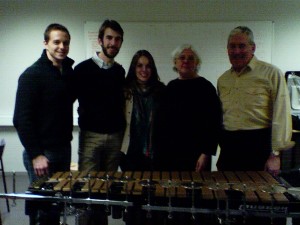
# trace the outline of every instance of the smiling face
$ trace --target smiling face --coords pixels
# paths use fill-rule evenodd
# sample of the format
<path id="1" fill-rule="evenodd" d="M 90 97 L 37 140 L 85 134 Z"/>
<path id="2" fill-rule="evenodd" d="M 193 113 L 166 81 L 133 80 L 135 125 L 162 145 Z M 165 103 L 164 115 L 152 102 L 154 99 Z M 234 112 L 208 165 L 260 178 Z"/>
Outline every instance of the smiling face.
<path id="1" fill-rule="evenodd" d="M 152 73 L 150 64 L 149 59 L 145 56 L 141 56 L 138 60 L 135 71 L 137 79 L 138 82 L 144 84 L 148 82 L 151 76 L 151 72 Z"/>
<path id="2" fill-rule="evenodd" d="M 60 66 L 62 62 L 67 56 L 69 52 L 70 39 L 69 35 L 65 32 L 58 30 L 52 30 L 49 35 L 49 40 L 44 42 L 45 47 L 48 58 L 52 61 L 54 66 Z"/>
<path id="3" fill-rule="evenodd" d="M 180 79 L 188 79 L 193 78 L 198 75 L 197 74 L 196 72 L 198 64 L 199 63 L 196 58 L 194 52 L 190 49 L 184 49 L 180 55 L 175 59 L 174 64 L 175 62 L 175 67 L 178 73 L 179 73 Z"/>
<path id="4" fill-rule="evenodd" d="M 233 35 L 228 41 L 227 50 L 230 62 L 232 66 L 235 71 L 239 72 L 248 65 L 254 54 L 255 50 L 255 44 L 250 44 L 248 36 L 244 33 L 240 33 Z"/>
<path id="5" fill-rule="evenodd" d="M 118 54 L 121 47 L 122 43 L 123 40 L 121 35 L 117 32 L 110 28 L 106 28 L 102 40 L 100 38 L 98 39 L 100 46 L 101 44 L 103 54 L 107 57 L 107 58 L 112 59 Z"/>

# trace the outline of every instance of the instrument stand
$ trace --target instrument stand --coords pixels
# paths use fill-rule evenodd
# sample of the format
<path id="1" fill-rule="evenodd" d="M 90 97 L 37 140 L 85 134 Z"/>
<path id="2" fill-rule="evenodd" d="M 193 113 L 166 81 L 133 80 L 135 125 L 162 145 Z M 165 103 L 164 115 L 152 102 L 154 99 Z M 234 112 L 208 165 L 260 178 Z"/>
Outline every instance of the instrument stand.
<path id="1" fill-rule="evenodd" d="M 243 203 L 243 224 L 247 223 L 246 222 L 246 192 L 247 188 L 246 184 L 243 184 L 243 191 L 242 189 L 243 194 L 242 199 L 243 197 L 242 203 L 243 201 L 242 205 Z"/>
<path id="2" fill-rule="evenodd" d="M 13 193 L 16 193 L 16 174 L 14 170 L 13 175 Z M 16 199 L 14 198 L 11 206 L 14 207 L 16 206 Z"/>
<path id="3" fill-rule="evenodd" d="M 108 174 L 107 173 L 104 177 L 100 178 L 101 180 L 105 181 L 106 193 L 106 200 L 107 202 L 105 211 L 108 216 L 112 214 L 111 213 L 109 202 L 109 182 L 116 179 L 114 178 L 116 177 L 111 176 Z"/>
<path id="4" fill-rule="evenodd" d="M 166 217 L 170 220 L 173 219 L 172 199 L 171 188 L 176 188 L 180 186 L 180 182 L 179 182 L 168 180 L 169 181 L 164 181 L 160 182 L 160 184 L 162 187 L 167 189 L 168 199 L 168 217 Z"/>
<path id="5" fill-rule="evenodd" d="M 55 194 L 55 197 L 61 199 L 66 199 L 63 201 L 64 205 L 63 216 L 63 220 L 62 225 L 68 225 L 67 222 L 67 204 L 68 200 L 65 198 L 69 198 L 64 196 L 59 192 Z"/>
<path id="6" fill-rule="evenodd" d="M 89 172 L 88 177 L 88 199 L 91 199 L 91 176 Z M 87 207 L 86 212 L 89 214 L 91 214 L 92 209 L 91 208 L 91 204 L 88 204 Z"/>
<path id="7" fill-rule="evenodd" d="M 234 190 L 239 191 L 243 193 L 242 198 L 243 210 L 242 214 L 243 220 L 243 224 L 247 223 L 246 222 L 247 215 L 246 206 L 246 191 L 256 191 L 256 187 L 252 185 L 248 184 L 248 185 L 244 183 L 240 183 L 242 184 L 234 184 L 233 187 Z"/>
<path id="8" fill-rule="evenodd" d="M 64 204 L 64 208 L 63 223 L 61 224 L 66 225 L 67 225 L 67 201 L 65 201 Z"/>
<path id="9" fill-rule="evenodd" d="M 147 181 L 147 187 L 148 197 L 148 201 L 147 205 L 150 206 L 151 204 L 150 200 L 151 202 L 151 181 L 149 178 Z M 147 210 L 146 218 L 149 219 L 152 217 L 151 211 L 150 207 L 148 211 Z"/>
<path id="10" fill-rule="evenodd" d="M 70 179 L 69 186 L 70 190 L 69 197 L 71 200 L 73 196 L 73 176 L 72 171 L 70 171 L 69 176 L 69 181 Z M 74 206 L 70 203 L 67 207 L 67 215 L 71 215 L 75 214 L 76 210 Z"/>
<path id="11" fill-rule="evenodd" d="M 195 206 L 195 190 L 197 189 L 201 189 L 203 185 L 202 183 L 192 181 L 187 183 L 182 183 L 182 186 L 186 189 L 187 189 L 191 190 L 192 194 L 191 195 L 191 202 L 192 200 L 191 207 L 191 211 L 190 209 L 191 215 L 191 220 L 192 220 L 194 224 L 196 220 L 195 213 L 196 213 Z"/>
<path id="12" fill-rule="evenodd" d="M 136 180 L 127 176 L 124 177 L 123 176 L 120 180 L 120 182 L 124 183 L 125 185 L 125 201 L 123 202 L 128 203 L 128 195 L 129 197 L 128 188 L 128 182 L 131 181 Z M 126 204 L 123 214 L 123 220 L 126 221 L 127 221 L 128 217 L 127 219 L 128 215 L 128 207 Z"/>
<path id="13" fill-rule="evenodd" d="M 230 218 L 230 196 L 228 195 L 226 199 L 226 206 L 225 219 L 224 223 L 225 225 L 229 225 L 233 222 Z M 228 183 L 229 185 L 229 190 L 231 190 L 232 192 L 233 188 L 232 189 L 233 184 L 232 183 Z"/>
<path id="14" fill-rule="evenodd" d="M 138 183 L 141 185 L 141 186 L 146 188 L 147 190 L 147 210 L 146 217 L 147 219 L 151 219 L 152 218 L 151 209 L 151 189 L 155 188 L 155 184 L 159 183 L 158 182 L 148 179 L 147 180 L 143 180 Z"/>
<path id="15" fill-rule="evenodd" d="M 217 206 L 215 214 L 216 212 L 216 216 L 220 224 L 222 224 L 222 219 L 220 213 L 220 199 L 218 195 L 219 185 L 220 187 L 219 183 L 216 183 L 216 186 L 215 193 L 217 201 Z"/>

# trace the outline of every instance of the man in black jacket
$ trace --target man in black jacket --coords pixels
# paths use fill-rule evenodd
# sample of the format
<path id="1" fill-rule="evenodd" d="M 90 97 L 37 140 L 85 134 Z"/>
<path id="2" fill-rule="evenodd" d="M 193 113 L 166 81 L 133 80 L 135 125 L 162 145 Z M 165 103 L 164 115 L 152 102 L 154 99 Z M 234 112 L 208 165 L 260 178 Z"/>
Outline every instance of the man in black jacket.
<path id="1" fill-rule="evenodd" d="M 73 103 L 75 99 L 73 90 L 73 72 L 72 65 L 74 61 L 66 56 L 69 52 L 70 38 L 70 34 L 66 27 L 59 24 L 50 24 L 46 29 L 44 35 L 44 42 L 45 48 L 40 58 L 31 66 L 24 71 L 19 78 L 13 122 L 19 136 L 21 142 L 24 147 L 23 157 L 23 161 L 29 176 L 30 183 L 44 176 L 48 176 L 57 171 L 66 171 L 70 170 L 71 153 L 71 146 L 73 123 Z M 46 212 L 39 211 L 39 224 L 59 224 L 59 212 L 54 212 L 55 216 L 49 214 L 52 209 L 48 204 L 43 204 L 43 208 Z M 36 212 L 30 207 L 26 207 L 26 212 L 30 217 L 30 224 L 36 224 Z"/>

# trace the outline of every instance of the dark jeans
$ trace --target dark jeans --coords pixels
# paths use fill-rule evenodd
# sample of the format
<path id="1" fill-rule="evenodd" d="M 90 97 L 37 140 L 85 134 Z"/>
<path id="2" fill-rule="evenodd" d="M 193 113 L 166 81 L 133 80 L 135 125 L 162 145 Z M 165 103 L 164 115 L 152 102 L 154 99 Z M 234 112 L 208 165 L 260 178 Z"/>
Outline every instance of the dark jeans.
<path id="1" fill-rule="evenodd" d="M 25 214 L 29 216 L 30 220 L 30 225 L 36 224 L 37 223 L 41 225 L 58 225 L 60 220 L 60 214 L 61 208 L 59 205 L 48 202 L 33 201 L 27 200 L 25 203 Z M 44 154 L 49 161 L 49 176 L 56 172 L 61 171 L 70 171 L 71 153 L 71 145 L 68 146 L 45 150 Z M 29 178 L 30 184 L 40 178 L 34 173 L 32 162 L 27 153 L 25 149 L 23 152 L 23 162 L 28 174 Z"/>
<path id="2" fill-rule="evenodd" d="M 63 147 L 52 149 L 46 150 L 44 151 L 44 155 L 46 156 L 49 161 L 49 170 L 50 176 L 54 173 L 60 171 L 68 171 L 70 170 L 71 156 L 71 146 L 65 146 L 67 147 Z M 30 183 L 31 183 L 35 181 L 40 178 L 36 176 L 33 168 L 32 161 L 29 157 L 25 149 L 23 152 L 23 162 L 28 174 Z"/>
<path id="3" fill-rule="evenodd" d="M 217 163 L 217 167 L 219 171 L 263 171 L 267 160 L 272 150 L 271 145 L 271 129 L 267 128 L 265 129 L 249 130 L 233 131 L 229 131 L 223 130 L 220 143 L 221 152 Z M 234 217 L 235 222 L 232 224 L 241 225 L 267 225 L 271 224 L 271 218 L 263 217 L 247 217 L 245 221 L 240 217 Z M 286 218 L 277 218 L 272 221 L 273 225 L 286 225 Z"/>

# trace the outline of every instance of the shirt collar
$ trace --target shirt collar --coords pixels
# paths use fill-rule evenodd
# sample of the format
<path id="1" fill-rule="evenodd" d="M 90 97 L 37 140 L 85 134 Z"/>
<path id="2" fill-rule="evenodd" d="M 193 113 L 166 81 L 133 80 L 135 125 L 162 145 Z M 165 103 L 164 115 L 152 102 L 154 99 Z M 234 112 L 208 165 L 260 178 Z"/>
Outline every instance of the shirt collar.
<path id="1" fill-rule="evenodd" d="M 238 74 L 238 76 L 239 76 L 245 73 L 246 72 L 254 69 L 256 65 L 258 60 L 254 54 L 252 58 L 246 67 L 241 70 Z M 237 72 L 235 72 L 235 71 L 231 66 L 231 73 L 235 73 L 237 74 Z"/>
<path id="2" fill-rule="evenodd" d="M 252 71 L 254 69 L 257 63 L 258 59 L 255 57 L 257 56 L 253 56 L 249 63 L 248 62 L 248 66 Z"/>
<path id="3" fill-rule="evenodd" d="M 114 59 L 111 63 L 106 64 L 108 63 L 106 63 L 98 56 L 99 52 L 95 52 L 95 53 L 92 57 L 92 59 L 99 67 L 104 69 L 108 69 L 112 67 L 114 63 Z"/>

